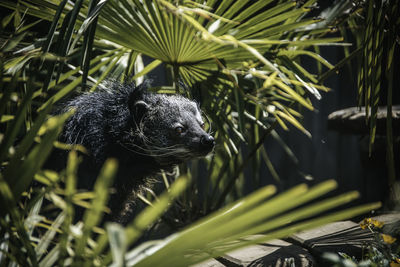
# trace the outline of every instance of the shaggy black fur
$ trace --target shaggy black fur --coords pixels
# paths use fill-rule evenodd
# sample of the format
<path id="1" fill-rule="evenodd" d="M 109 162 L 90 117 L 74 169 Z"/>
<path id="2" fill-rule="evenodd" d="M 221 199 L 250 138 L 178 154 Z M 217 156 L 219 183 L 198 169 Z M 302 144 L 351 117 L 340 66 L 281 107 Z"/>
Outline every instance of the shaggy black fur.
<path id="1" fill-rule="evenodd" d="M 145 85 L 137 87 L 133 84 L 122 84 L 114 82 L 105 83 L 106 90 L 84 94 L 67 103 L 62 111 L 66 111 L 72 108 L 76 110 L 74 114 L 66 123 L 60 141 L 70 144 L 81 144 L 89 151 L 89 155 L 84 156 L 84 160 L 80 165 L 78 173 L 78 184 L 80 188 L 91 189 L 102 165 L 107 158 L 116 158 L 119 162 L 119 167 L 114 186 L 116 193 L 112 195 L 109 205 L 112 211 L 111 220 L 125 224 L 130 217 L 129 215 L 132 211 L 132 199 L 142 186 L 146 185 L 151 177 L 162 169 L 168 170 L 175 165 L 195 157 L 204 156 L 211 152 L 214 146 L 214 138 L 203 130 L 204 123 L 197 104 L 181 96 L 157 94 L 148 92 Z"/>

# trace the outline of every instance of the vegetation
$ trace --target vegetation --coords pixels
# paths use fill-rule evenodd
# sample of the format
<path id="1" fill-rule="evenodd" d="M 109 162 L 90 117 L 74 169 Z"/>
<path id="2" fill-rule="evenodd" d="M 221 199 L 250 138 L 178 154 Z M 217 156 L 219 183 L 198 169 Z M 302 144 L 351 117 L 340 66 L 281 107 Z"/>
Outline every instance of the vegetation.
<path id="1" fill-rule="evenodd" d="M 2 170 L 0 174 L 0 214 L 0 263 L 28 266 L 76 265 L 81 266 L 95 265 L 186 266 L 259 241 L 287 236 L 294 232 L 360 214 L 379 207 L 377 203 L 347 209 L 326 215 L 326 211 L 352 201 L 359 194 L 352 192 L 318 202 L 310 202 L 336 188 L 335 182 L 329 181 L 311 188 L 301 185 L 274 197 L 276 189 L 272 186 L 263 187 L 246 196 L 242 189 L 244 167 L 251 164 L 256 169 L 265 163 L 275 178 L 279 179 L 262 144 L 268 135 L 280 140 L 275 128 L 295 127 L 304 134 L 311 135 L 301 124 L 301 109 L 313 110 L 312 98 L 320 99 L 320 91 L 329 91 L 318 81 L 337 68 L 318 55 L 318 47 L 325 45 L 345 45 L 341 37 L 331 36 L 333 22 L 325 23 L 308 15 L 316 1 L 206 1 L 182 1 L 148 0 L 70 1 L 44 0 L 14 1 L 4 0 L 0 4 L 9 11 L 2 21 L 2 36 L 8 36 L 0 49 L 0 113 L 1 125 L 0 161 Z M 110 223 L 103 228 L 100 224 L 112 179 L 118 163 L 111 159 L 105 164 L 92 192 L 81 192 L 76 189 L 76 172 L 79 161 L 76 151 L 84 149 L 57 142 L 57 136 L 69 114 L 50 116 L 53 106 L 77 92 L 99 90 L 104 79 L 108 78 L 139 83 L 158 66 L 165 66 L 171 83 L 151 89 L 163 93 L 181 93 L 198 100 L 209 119 L 219 146 L 212 157 L 180 168 L 180 178 L 162 177 L 167 191 L 158 197 L 149 189 L 149 196 L 140 197 L 151 204 L 126 227 Z M 163 240 L 134 244 L 148 228 L 162 217 L 166 223 L 175 222 L 177 233 Z M 53 146 L 71 150 L 66 170 L 59 173 L 42 168 Z M 306 56 L 321 65 L 321 74 L 309 73 L 299 61 Z M 82 222 L 74 224 L 74 205 L 86 207 Z M 48 25 L 48 36 L 35 36 L 34 25 Z M 254 190 L 262 184 L 257 170 L 253 176 Z M 265 233 L 261 239 L 247 240 L 242 238 L 257 233 Z M 152 59 L 148 65 L 144 65 L 144 55 Z M 178 207 L 170 204 L 176 200 L 180 203 Z M 171 207 L 172 211 L 163 217 L 164 212 Z"/>
<path id="2" fill-rule="evenodd" d="M 340 24 L 341 29 L 345 36 L 354 37 L 357 48 L 352 51 L 346 50 L 346 57 L 341 63 L 352 61 L 357 66 L 358 96 L 358 105 L 365 107 L 367 122 L 370 128 L 369 139 L 369 154 L 371 155 L 376 136 L 376 130 L 378 107 L 382 105 L 386 106 L 387 111 L 386 130 L 386 158 L 388 173 L 388 186 L 390 189 L 390 201 L 389 206 L 392 208 L 399 203 L 398 193 L 400 188 L 396 180 L 394 152 L 394 145 L 392 112 L 394 83 L 394 73 L 398 70 L 395 66 L 395 59 L 398 55 L 399 44 L 400 10 L 398 1 L 348 1 L 353 5 L 353 9 L 344 17 L 348 18 Z M 337 67 L 343 65 L 339 63 Z"/>
<path id="3" fill-rule="evenodd" d="M 356 267 L 368 266 L 377 267 L 395 267 L 400 265 L 400 260 L 399 256 L 400 248 L 396 238 L 392 236 L 398 234 L 395 226 L 392 230 L 390 234 L 383 231 L 383 222 L 369 218 L 365 218 L 359 226 L 363 229 L 368 229 L 373 235 L 373 241 L 365 245 L 364 252 L 361 260 L 343 253 L 338 254 L 328 253 L 324 256 L 328 262 L 332 263 L 332 266 L 337 267 L 341 266 Z"/>

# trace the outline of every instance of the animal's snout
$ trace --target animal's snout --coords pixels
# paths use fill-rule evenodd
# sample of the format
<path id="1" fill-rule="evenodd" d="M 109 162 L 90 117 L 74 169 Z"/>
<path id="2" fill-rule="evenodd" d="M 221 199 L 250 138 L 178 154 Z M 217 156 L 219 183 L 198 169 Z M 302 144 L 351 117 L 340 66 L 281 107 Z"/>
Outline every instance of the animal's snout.
<path id="1" fill-rule="evenodd" d="M 206 135 L 201 137 L 200 142 L 203 147 L 207 149 L 211 149 L 210 150 L 215 146 L 215 138 L 214 140 L 213 136 L 209 135 Z"/>

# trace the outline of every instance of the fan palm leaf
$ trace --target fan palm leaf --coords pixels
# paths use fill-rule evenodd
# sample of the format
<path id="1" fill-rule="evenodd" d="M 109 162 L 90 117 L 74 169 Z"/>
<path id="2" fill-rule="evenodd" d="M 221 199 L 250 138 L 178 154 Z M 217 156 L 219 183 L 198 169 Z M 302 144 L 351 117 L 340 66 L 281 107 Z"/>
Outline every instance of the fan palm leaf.
<path id="1" fill-rule="evenodd" d="M 115 29 L 103 28 L 100 34 L 121 35 L 122 41 L 96 38 L 92 43 L 101 52 L 93 59 L 88 53 L 82 57 L 81 67 L 73 64 L 77 49 L 85 54 L 91 40 L 80 42 L 84 30 L 96 16 L 96 11 L 104 2 L 93 5 L 87 1 L 77 1 L 77 7 L 63 0 L 65 7 L 57 1 L 36 0 L 27 2 L 21 1 L 15 8 L 29 7 L 31 14 L 57 17 L 51 31 L 41 43 L 41 49 L 33 49 L 34 45 L 7 56 L 6 60 L 0 59 L 1 74 L 0 117 L 5 131 L 0 147 L 0 158 L 3 170 L 0 174 L 0 233 L 5 237 L 0 240 L 0 265 L 42 266 L 67 265 L 86 266 L 116 264 L 144 266 L 186 266 L 260 241 L 287 236 L 296 231 L 357 215 L 378 207 L 378 203 L 361 206 L 313 219 L 315 215 L 353 200 L 359 194 L 352 192 L 314 204 L 308 203 L 334 189 L 337 183 L 329 181 L 309 189 L 305 184 L 274 197 L 276 189 L 272 186 L 267 186 L 219 210 L 246 165 L 262 145 L 265 138 L 279 121 L 286 128 L 284 120 L 302 128 L 295 119 L 302 116 L 291 106 L 295 102 L 312 109 L 310 100 L 303 97 L 306 90 L 318 95 L 314 90 L 326 90 L 323 86 L 314 85 L 313 76 L 290 60 L 304 53 L 304 46 L 294 32 L 281 34 L 288 40 L 280 42 L 277 32 L 286 29 L 279 24 L 288 25 L 288 32 L 302 15 L 295 9 L 284 20 L 273 17 L 295 7 L 284 2 L 273 9 L 268 28 L 251 29 L 240 39 L 232 33 L 243 31 L 235 21 L 238 17 L 246 21 L 245 13 L 259 12 L 265 16 L 269 14 L 264 10 L 271 1 L 246 2 L 222 1 L 213 14 L 209 7 L 216 7 L 216 1 L 209 1 L 204 5 L 193 1 L 181 6 L 161 1 L 124 1 L 121 5 L 132 5 L 131 9 L 138 13 L 127 17 L 126 21 L 138 21 L 137 27 L 144 29 L 136 47 L 128 35 Z M 52 105 L 84 83 L 85 75 L 94 75 L 92 90 L 109 72 L 126 73 L 125 69 L 118 66 L 126 63 L 127 72 L 138 66 L 133 78 L 138 78 L 163 62 L 172 65 L 186 81 L 205 80 L 200 86 L 206 86 L 205 105 L 213 122 L 218 122 L 216 135 L 233 157 L 230 161 L 220 152 L 209 162 L 211 179 L 205 179 L 214 184 L 212 195 L 207 199 L 215 212 L 164 240 L 147 243 L 125 253 L 150 225 L 156 222 L 175 199 L 180 196 L 189 184 L 191 176 L 180 177 L 148 208 L 141 213 L 125 228 L 111 224 L 107 227 L 107 232 L 97 226 L 101 220 L 117 164 L 113 159 L 106 161 L 94 186 L 94 192 L 77 192 L 76 183 L 79 157 L 74 150 L 69 155 L 66 171 L 60 174 L 40 169 L 54 144 L 60 146 L 56 139 L 70 113 L 54 116 L 45 121 Z M 254 134 L 256 141 L 247 157 L 243 156 L 236 141 L 247 141 L 249 121 L 261 130 Z M 141 49 L 151 50 L 155 60 L 145 67 L 139 64 Z M 74 205 L 86 207 L 82 222 L 73 223 Z M 48 213 L 41 209 L 45 197 L 51 204 L 57 215 L 47 217 Z M 274 34 L 268 39 L 248 39 L 258 32 Z M 257 233 L 265 233 L 262 238 L 251 240 L 242 239 Z M 31 190 L 32 178 L 45 186 Z M 276 116 L 276 123 L 260 111 L 268 112 Z M 111 21 L 122 27 L 118 12 L 114 12 L 117 19 Z M 47 69 L 48 81 L 42 82 L 43 69 Z M 29 114 L 33 108 L 38 117 L 33 121 Z M 23 138 L 17 147 L 14 142 L 18 134 Z M 122 12 L 121 7 L 114 3 L 110 8 Z M 286 51 L 278 56 L 274 54 L 280 47 Z M 17 35 L 7 49 L 19 42 Z M 322 43 L 323 39 L 314 39 L 306 42 Z M 258 16 L 248 24 L 263 21 Z M 89 68 L 85 68 L 85 58 L 90 58 Z M 1 1 L 2 5 L 12 6 L 13 2 Z M 289 54 L 300 45 L 300 53 Z M 240 58 L 227 52 L 228 48 L 233 53 L 237 51 Z M 190 62 L 192 53 L 200 54 Z M 245 87 L 253 81 L 257 86 Z M 218 33 L 219 25 L 226 27 Z M 321 61 L 316 55 L 305 53 Z M 186 61 L 178 62 L 179 57 L 183 57 Z M 42 10 L 31 3 L 41 5 Z M 187 40 L 180 43 L 180 38 Z"/>

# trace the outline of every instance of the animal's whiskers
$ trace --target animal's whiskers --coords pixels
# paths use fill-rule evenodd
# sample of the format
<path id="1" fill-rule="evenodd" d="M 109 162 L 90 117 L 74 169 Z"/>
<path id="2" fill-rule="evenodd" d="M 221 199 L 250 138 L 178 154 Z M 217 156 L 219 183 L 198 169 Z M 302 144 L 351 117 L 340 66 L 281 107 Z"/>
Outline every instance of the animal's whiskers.
<path id="1" fill-rule="evenodd" d="M 173 146 L 164 148 L 162 147 L 145 147 L 132 143 L 127 144 L 119 143 L 122 146 L 126 149 L 137 154 L 148 156 L 164 157 L 178 154 L 182 155 L 185 154 L 186 156 L 191 154 L 184 147 L 180 146 Z M 138 149 L 133 149 L 136 148 Z"/>
<path id="2" fill-rule="evenodd" d="M 168 150 L 174 152 L 172 151 L 177 151 L 178 149 L 183 150 L 181 149 L 186 149 L 183 145 L 179 144 L 176 144 L 168 146 L 160 146 L 160 145 L 153 142 L 148 138 L 146 137 L 141 140 L 144 146 L 141 146 L 134 142 L 130 142 L 125 144 L 128 145 L 134 146 L 144 151 L 149 151 L 149 152 L 158 150 L 160 151 L 164 151 Z"/>

